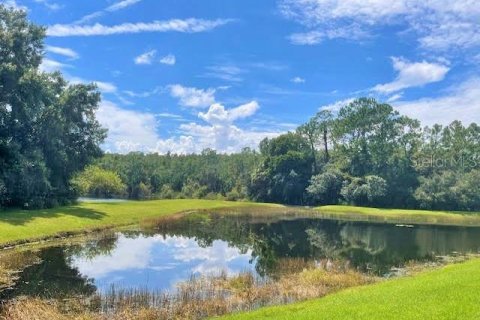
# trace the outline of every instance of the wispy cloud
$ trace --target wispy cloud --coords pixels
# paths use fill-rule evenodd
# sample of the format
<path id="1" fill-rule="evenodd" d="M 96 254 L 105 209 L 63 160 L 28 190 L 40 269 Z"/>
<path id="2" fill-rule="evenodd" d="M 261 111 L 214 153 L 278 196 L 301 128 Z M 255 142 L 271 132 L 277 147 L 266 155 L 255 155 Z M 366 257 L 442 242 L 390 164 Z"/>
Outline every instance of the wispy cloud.
<path id="1" fill-rule="evenodd" d="M 443 80 L 450 69 L 448 66 L 443 63 L 432 63 L 424 61 L 420 62 L 411 62 L 405 59 L 397 57 L 392 57 L 393 68 L 398 72 L 398 74 L 395 80 L 388 83 L 377 85 L 371 90 L 382 93 L 390 93 L 399 91 L 406 88 L 423 86 L 429 83 L 437 82 Z"/>
<path id="2" fill-rule="evenodd" d="M 292 82 L 297 84 L 304 83 L 307 81 L 303 78 L 297 76 L 293 78 L 292 77 L 291 82 Z"/>
<path id="3" fill-rule="evenodd" d="M 62 5 L 45 0 L 34 0 L 34 2 L 41 4 L 50 10 L 54 11 L 58 10 L 62 8 Z"/>
<path id="4" fill-rule="evenodd" d="M 234 65 L 229 64 L 227 65 L 215 65 L 206 67 L 207 71 L 202 77 L 216 78 L 227 81 L 238 82 L 243 81 L 242 74 L 246 73 L 245 69 L 238 67 Z"/>
<path id="5" fill-rule="evenodd" d="M 176 59 L 175 55 L 171 54 L 168 54 L 160 59 L 159 62 L 163 64 L 170 65 L 175 65 L 176 61 Z"/>
<path id="6" fill-rule="evenodd" d="M 71 59 L 77 59 L 79 58 L 79 54 L 73 50 L 69 48 L 60 47 L 52 46 L 47 45 L 45 48 L 46 51 L 49 52 L 67 57 Z"/>
<path id="7" fill-rule="evenodd" d="M 202 19 L 191 18 L 187 19 L 175 19 L 163 21 L 156 21 L 149 23 L 126 23 L 118 25 L 106 26 L 98 23 L 93 25 L 84 25 L 84 26 L 68 24 L 59 24 L 53 25 L 47 28 L 47 35 L 54 37 L 81 36 L 101 36 L 119 34 L 130 34 L 146 32 L 172 32 L 195 33 L 209 31 L 232 21 L 228 19 L 206 20 Z"/>
<path id="8" fill-rule="evenodd" d="M 93 19 L 98 18 L 104 15 L 108 12 L 113 12 L 126 8 L 135 4 L 143 0 L 123 0 L 115 3 L 109 6 L 102 10 L 97 11 L 84 16 L 75 22 L 75 24 L 82 24 L 92 20 Z"/>
<path id="9" fill-rule="evenodd" d="M 480 2 L 474 0 L 456 1 L 446 0 L 424 1 L 398 0 L 387 1 L 341 0 L 279 0 L 279 10 L 285 17 L 297 21 L 305 27 L 305 32 L 294 34 L 289 37 L 294 44 L 317 44 L 324 40 L 338 38 L 358 40 L 370 35 L 374 35 L 379 27 L 394 25 L 416 36 L 419 44 L 424 49 L 440 51 L 455 50 L 461 50 L 478 47 L 480 43 Z"/>
<path id="10" fill-rule="evenodd" d="M 156 55 L 156 50 L 150 50 L 136 57 L 135 58 L 134 60 L 135 64 L 142 65 L 151 65 Z"/>
<path id="11" fill-rule="evenodd" d="M 39 67 L 40 71 L 46 72 L 50 72 L 61 71 L 65 68 L 67 68 L 71 67 L 70 65 L 62 63 L 53 59 L 43 58 L 42 62 Z"/>

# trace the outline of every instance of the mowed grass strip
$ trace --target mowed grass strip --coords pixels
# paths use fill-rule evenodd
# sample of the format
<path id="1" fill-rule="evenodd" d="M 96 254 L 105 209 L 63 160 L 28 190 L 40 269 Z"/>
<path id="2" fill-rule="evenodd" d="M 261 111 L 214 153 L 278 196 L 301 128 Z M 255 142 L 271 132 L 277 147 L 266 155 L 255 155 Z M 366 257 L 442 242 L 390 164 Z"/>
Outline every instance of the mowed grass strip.
<path id="1" fill-rule="evenodd" d="M 426 271 L 417 275 L 349 289 L 318 299 L 288 305 L 264 308 L 253 312 L 236 314 L 220 318 L 224 320 L 273 319 L 277 320 L 332 319 L 442 319 L 480 319 L 480 259 L 475 259 L 464 263 L 450 265 L 433 271 Z"/>
<path id="2" fill-rule="evenodd" d="M 69 232 L 76 232 L 109 226 L 135 224 L 147 218 L 159 217 L 184 211 L 221 208 L 274 206 L 281 207 L 279 205 L 243 202 L 236 202 L 213 200 L 187 199 L 177 199 L 173 200 L 131 201 L 110 203 L 86 202 L 75 205 L 50 209 L 38 210 L 12 210 L 0 211 L 0 244 L 13 243 L 20 241 L 43 238 Z"/>
<path id="3" fill-rule="evenodd" d="M 329 205 L 315 208 L 316 211 L 326 218 L 335 218 L 348 220 L 395 223 L 416 224 L 454 225 L 463 226 L 480 226 L 480 213 L 476 212 L 445 211 L 416 210 L 375 208 L 337 205 Z"/>

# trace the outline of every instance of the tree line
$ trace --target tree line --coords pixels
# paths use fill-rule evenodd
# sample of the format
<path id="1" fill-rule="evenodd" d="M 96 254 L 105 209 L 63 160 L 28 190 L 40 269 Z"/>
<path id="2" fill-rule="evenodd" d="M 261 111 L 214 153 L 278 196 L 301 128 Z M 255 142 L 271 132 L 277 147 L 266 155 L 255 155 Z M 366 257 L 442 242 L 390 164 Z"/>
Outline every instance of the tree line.
<path id="1" fill-rule="evenodd" d="M 263 201 L 299 205 L 349 204 L 363 206 L 452 210 L 480 210 L 480 128 L 475 122 L 466 127 L 460 121 L 454 121 L 448 126 L 437 125 L 422 128 L 419 121 L 401 115 L 390 106 L 370 98 L 360 98 L 344 106 L 335 112 L 323 110 L 295 130 L 271 139 L 265 139 L 260 143 L 258 152 L 248 149 L 236 154 L 219 154 L 212 150 L 207 150 L 197 155 L 167 155 L 132 153 L 126 155 L 108 154 L 95 163 L 99 174 L 105 171 L 118 175 L 117 190 L 111 189 L 103 195 L 120 194 L 133 199 L 166 198 L 198 198 Z M 88 175 L 82 174 L 81 179 L 89 180 Z M 87 194 L 96 195 L 92 188 Z"/>

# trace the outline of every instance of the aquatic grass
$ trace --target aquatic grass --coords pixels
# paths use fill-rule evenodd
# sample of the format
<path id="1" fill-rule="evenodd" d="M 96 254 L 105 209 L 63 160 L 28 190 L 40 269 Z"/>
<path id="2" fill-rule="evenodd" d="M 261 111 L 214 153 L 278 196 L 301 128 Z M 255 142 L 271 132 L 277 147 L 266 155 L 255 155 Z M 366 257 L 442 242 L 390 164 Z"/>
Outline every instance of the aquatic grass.
<path id="1" fill-rule="evenodd" d="M 19 274 L 22 270 L 31 265 L 40 262 L 40 260 L 37 255 L 33 252 L 25 253 L 27 252 L 19 252 L 11 251 L 9 252 L 4 252 L 0 253 L 0 291 L 13 285 Z"/>
<path id="2" fill-rule="evenodd" d="M 234 276 L 228 276 L 225 271 L 215 275 L 201 276 L 193 276 L 188 280 L 178 284 L 177 290 L 169 292 L 152 292 L 146 289 L 124 289 L 112 287 L 106 293 L 75 300 L 52 301 L 48 302 L 36 299 L 20 299 L 9 302 L 2 313 L 3 319 L 16 320 L 36 319 L 28 316 L 43 314 L 50 318 L 37 318 L 50 320 L 65 319 L 86 319 L 90 320 L 117 319 L 200 319 L 235 312 L 252 310 L 265 306 L 292 302 L 325 295 L 347 287 L 374 282 L 376 278 L 351 270 L 344 270 L 343 264 L 332 263 L 329 270 L 323 268 L 327 263 L 310 265 L 309 269 L 304 269 L 297 272 L 285 274 L 276 279 L 260 277 L 252 272 L 243 272 Z M 295 263 L 284 262 L 288 265 L 295 265 Z M 37 314 L 31 308 L 40 310 Z"/>
<path id="3" fill-rule="evenodd" d="M 98 231 L 102 229 L 116 226 L 138 224 L 144 219 L 169 215 L 181 212 L 193 210 L 244 207 L 259 207 L 268 206 L 283 207 L 279 205 L 255 203 L 192 199 L 176 199 L 172 200 L 130 201 L 113 203 L 109 202 L 83 202 L 77 205 L 41 210 L 10 210 L 0 211 L 0 246 L 4 246 L 53 237 L 65 237 L 74 234 L 89 231 Z"/>

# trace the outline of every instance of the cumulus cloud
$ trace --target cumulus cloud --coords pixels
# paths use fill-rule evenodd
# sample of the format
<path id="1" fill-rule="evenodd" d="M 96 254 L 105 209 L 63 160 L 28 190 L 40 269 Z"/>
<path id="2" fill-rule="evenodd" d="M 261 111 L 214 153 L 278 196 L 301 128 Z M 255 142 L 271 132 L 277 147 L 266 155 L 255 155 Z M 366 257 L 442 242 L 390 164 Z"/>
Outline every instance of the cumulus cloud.
<path id="1" fill-rule="evenodd" d="M 228 110 L 226 110 L 224 106 L 218 103 L 211 105 L 209 109 L 206 113 L 200 112 L 198 116 L 202 119 L 211 124 L 221 124 L 230 123 L 236 120 L 248 117 L 254 115 L 259 108 L 259 104 L 255 101 L 250 102 Z"/>
<path id="2" fill-rule="evenodd" d="M 136 57 L 135 58 L 134 60 L 135 64 L 139 64 L 139 65 L 143 64 L 144 65 L 148 65 L 152 63 L 154 58 L 155 58 L 156 52 L 156 50 L 150 50 Z"/>
<path id="3" fill-rule="evenodd" d="M 230 109 L 218 104 L 213 104 L 207 112 L 199 112 L 198 117 L 203 123 L 192 122 L 180 124 L 174 135 L 167 137 L 161 137 L 158 132 L 160 123 L 157 121 L 157 117 L 177 117 L 177 115 L 166 114 L 162 113 L 158 114 L 124 109 L 109 101 L 103 101 L 97 113 L 97 116 L 101 124 L 109 130 L 107 139 L 103 147 L 107 151 L 113 152 L 126 153 L 133 151 L 154 152 L 162 154 L 169 152 L 180 154 L 198 153 L 207 148 L 211 148 L 223 153 L 239 152 L 243 147 L 257 148 L 260 141 L 266 137 L 276 137 L 281 131 L 256 130 L 240 128 L 234 122 L 252 116 L 260 109 L 258 103 L 254 101 Z"/>
<path id="4" fill-rule="evenodd" d="M 443 94 L 437 97 L 428 97 L 412 100 L 397 101 L 392 105 L 401 113 L 420 120 L 423 125 L 431 125 L 435 123 L 448 124 L 454 120 L 459 120 L 466 124 L 473 122 L 480 123 L 480 77 L 472 77 L 457 85 L 451 87 Z"/>
<path id="5" fill-rule="evenodd" d="M 373 89 L 374 91 L 382 93 L 392 93 L 406 88 L 422 86 L 426 84 L 441 81 L 449 71 L 449 67 L 444 64 L 438 63 L 430 63 L 425 61 L 419 62 L 411 62 L 402 58 L 392 57 L 393 66 L 394 70 L 398 72 L 398 74 L 395 80 L 388 83 L 376 85 Z"/>
<path id="6" fill-rule="evenodd" d="M 279 9 L 283 15 L 304 25 L 307 31 L 290 36 L 292 42 L 298 44 L 315 44 L 327 39 L 339 38 L 352 39 L 359 39 L 365 36 L 374 35 L 376 27 L 395 25 L 415 34 L 421 47 L 431 50 L 444 50 L 473 48 L 480 45 L 480 2 L 473 0 L 458 1 L 442 0 L 413 1 L 409 0 L 392 0 L 376 1 L 354 0 L 279 0 Z"/>
<path id="7" fill-rule="evenodd" d="M 45 48 L 46 51 L 49 52 L 56 54 L 61 55 L 68 58 L 73 59 L 77 59 L 79 58 L 79 54 L 73 50 L 69 48 L 67 48 L 52 46 L 47 45 Z"/>
<path id="8" fill-rule="evenodd" d="M 159 62 L 163 64 L 170 65 L 175 65 L 176 61 L 176 57 L 172 54 L 168 54 L 160 59 Z"/>
<path id="9" fill-rule="evenodd" d="M 188 19 L 175 19 L 163 21 L 156 21 L 149 23 L 126 23 L 112 26 L 108 26 L 97 23 L 93 25 L 56 24 L 47 28 L 47 35 L 54 37 L 79 36 L 100 36 L 118 34 L 128 34 L 146 32 L 172 32 L 195 33 L 209 31 L 220 26 L 222 26 L 230 22 L 232 20 L 224 19 L 209 20 L 190 18 Z"/>
<path id="10" fill-rule="evenodd" d="M 153 146 L 155 146 L 159 138 L 156 130 L 157 122 L 154 114 L 124 109 L 109 101 L 103 100 L 96 115 L 102 126 L 108 129 L 108 136 L 103 146 L 104 149 L 112 152 L 127 153 L 131 151 L 150 151 Z"/>
<path id="11" fill-rule="evenodd" d="M 169 86 L 171 96 L 179 99 L 179 104 L 186 107 L 201 108 L 206 107 L 214 103 L 215 99 L 214 95 L 216 90 L 211 88 L 207 89 L 199 89 L 192 87 L 185 87 L 179 84 L 176 84 Z"/>

